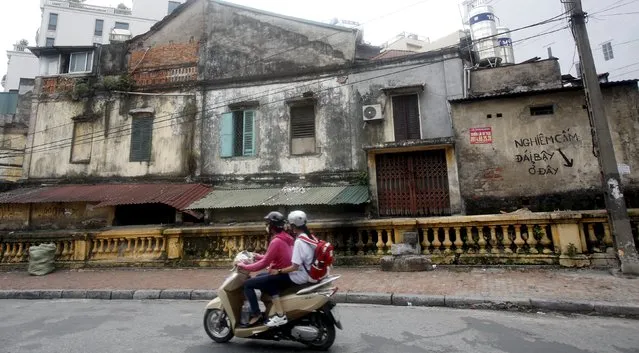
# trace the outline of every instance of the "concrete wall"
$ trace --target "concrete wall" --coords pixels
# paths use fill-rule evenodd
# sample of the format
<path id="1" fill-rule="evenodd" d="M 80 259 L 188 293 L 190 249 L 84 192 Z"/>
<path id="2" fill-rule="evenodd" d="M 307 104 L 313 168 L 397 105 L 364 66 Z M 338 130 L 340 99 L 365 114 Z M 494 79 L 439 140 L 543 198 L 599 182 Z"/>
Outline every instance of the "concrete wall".
<path id="1" fill-rule="evenodd" d="M 91 229 L 102 228 L 111 225 L 114 215 L 114 207 L 108 207 L 95 208 L 94 205 L 87 203 L 43 203 L 39 204 L 0 204 L 0 230 L 39 229 L 49 230 L 62 229 Z"/>
<path id="2" fill-rule="evenodd" d="M 462 96 L 462 60 L 452 57 L 443 62 L 441 55 L 418 63 L 396 64 L 369 68 L 345 77 L 333 76 L 297 82 L 278 83 L 219 89 L 212 89 L 207 93 L 205 105 L 210 108 L 203 120 L 201 151 L 202 175 L 225 180 L 242 180 L 251 175 L 288 176 L 295 180 L 303 176 L 308 180 L 311 175 L 367 171 L 367 157 L 363 147 L 395 141 L 392 119 L 391 98 L 382 92 L 382 88 L 425 84 L 425 89 L 420 94 L 420 102 L 423 139 L 433 139 L 453 136 L 447 99 Z M 257 155 L 250 157 L 220 158 L 220 121 L 222 114 L 231 111 L 229 104 L 244 101 L 257 101 L 256 132 Z M 300 156 L 291 155 L 289 100 L 302 97 L 305 92 L 313 92 L 316 101 L 316 154 Z M 370 104 L 381 104 L 386 107 L 384 120 L 364 124 L 362 106 Z"/>
<path id="3" fill-rule="evenodd" d="M 293 19 L 252 9 L 248 9 L 210 0 L 207 19 L 207 40 L 205 53 L 202 57 L 203 79 L 219 79 L 223 78 L 255 76 L 270 74 L 289 74 L 298 70 L 343 64 L 354 61 L 357 33 L 352 30 Z"/>
<path id="4" fill-rule="evenodd" d="M 68 100 L 42 100 L 34 105 L 34 113 L 30 126 L 33 142 L 29 143 L 28 150 L 34 152 L 27 155 L 25 166 L 25 176 L 30 179 L 53 178 L 94 177 L 99 178 L 115 176 L 125 177 L 160 176 L 185 176 L 189 174 L 189 164 L 193 135 L 193 121 L 197 110 L 194 96 L 138 96 L 116 95 L 116 99 L 110 100 L 100 97 L 78 101 Z M 136 109 L 144 109 L 154 112 L 151 158 L 150 162 L 129 162 L 132 117 L 129 113 Z M 93 134 L 83 134 L 80 138 L 73 140 L 74 124 L 72 118 L 90 117 Z M 90 161 L 83 163 L 70 163 L 71 149 L 73 144 L 84 147 L 89 146 Z"/>
<path id="5" fill-rule="evenodd" d="M 0 230 L 5 230 L 20 229 L 24 228 L 28 226 L 29 212 L 29 204 L 0 204 Z"/>
<path id="6" fill-rule="evenodd" d="M 525 91 L 539 89 L 558 88 L 562 86 L 561 77 L 561 71 L 557 59 L 551 59 L 536 62 L 509 66 L 505 66 L 494 68 L 480 69 L 471 71 L 471 76 L 470 95 L 479 96 L 484 94 Z"/>
<path id="7" fill-rule="evenodd" d="M 7 76 L 4 91 L 7 92 L 11 90 L 18 90 L 20 85 L 20 81 L 22 78 L 31 79 L 35 78 L 39 73 L 38 58 L 28 51 L 23 52 L 19 51 L 7 51 L 7 55 L 9 59 L 7 70 Z"/>
<path id="8" fill-rule="evenodd" d="M 579 91 L 564 92 L 495 99 L 453 104 L 452 108 L 459 165 L 461 190 L 467 213 L 497 213 L 501 210 L 512 210 L 522 207 L 528 207 L 536 211 L 572 210 L 600 208 L 604 206 L 600 197 L 600 176 L 598 162 L 593 153 L 591 133 L 583 92 Z M 635 143 L 639 135 L 639 124 L 637 112 L 639 97 L 636 86 L 632 83 L 628 86 L 603 88 L 608 119 L 612 130 L 618 163 L 629 165 L 630 173 L 622 176 L 629 207 L 637 207 L 637 192 L 639 185 L 639 152 Z M 473 128 L 491 128 L 492 143 L 472 144 L 470 135 Z M 530 116 L 530 106 L 555 104 L 555 115 Z"/>

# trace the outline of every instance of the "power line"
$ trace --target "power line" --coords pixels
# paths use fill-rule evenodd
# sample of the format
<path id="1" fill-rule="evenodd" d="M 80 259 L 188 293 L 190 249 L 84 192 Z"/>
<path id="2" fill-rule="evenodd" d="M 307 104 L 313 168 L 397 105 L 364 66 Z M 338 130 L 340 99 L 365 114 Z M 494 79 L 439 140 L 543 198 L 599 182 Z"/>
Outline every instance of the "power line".
<path id="1" fill-rule="evenodd" d="M 115 136 L 116 134 L 125 133 L 132 130 L 132 126 L 109 131 L 109 135 L 98 139 L 93 138 L 96 134 L 98 135 L 105 130 L 76 136 L 75 142 L 73 137 L 60 140 L 26 148 L 25 153 L 29 150 L 29 153 L 40 153 L 72 146 L 79 142 L 84 142 L 78 145 L 90 144 L 89 143 L 105 141 L 110 138 L 127 136 L 128 134 Z M 342 86 L 349 86 L 379 78 L 388 76 L 436 64 L 449 59 L 439 59 L 433 62 L 422 64 L 413 64 L 410 68 L 395 71 L 349 83 Z M 163 128 L 170 127 L 171 120 L 174 118 L 184 117 L 186 115 L 171 115 L 171 118 L 162 120 L 154 121 L 154 126 L 156 123 L 169 122 L 169 125 L 163 126 L 156 125 L 151 131 Z M 286 102 L 289 98 L 285 98 L 265 103 L 260 105 L 268 105 L 277 103 Z M 335 87 L 329 87 L 316 92 L 321 92 L 335 89 Z M 226 107 L 228 103 L 212 108 L 213 109 Z M 203 113 L 202 116 L 194 119 L 194 122 L 205 118 Z M 318 82 L 312 82 L 307 86 L 315 86 Z M 77 137 L 85 137 L 78 140 Z M 41 147 L 47 148 L 35 150 Z M 264 96 L 271 96 L 271 93 Z M 54 146 L 54 144 L 60 144 Z"/>
<path id="2" fill-rule="evenodd" d="M 613 4 L 609 7 L 599 11 L 594 12 L 591 14 L 589 15 L 597 15 L 601 13 L 605 12 L 621 7 L 626 6 L 639 1 L 639 0 L 632 0 L 624 4 L 622 4 L 615 6 L 613 6 L 620 3 L 625 0 L 621 0 Z"/>
<path id="3" fill-rule="evenodd" d="M 25 151 L 30 149 L 30 153 L 43 152 L 49 151 L 52 147 L 56 149 L 65 148 L 74 145 L 74 136 L 56 141 L 43 143 L 39 145 L 27 147 Z M 99 142 L 109 138 L 108 136 L 101 140 L 94 140 L 93 137 L 97 134 L 104 133 L 106 129 L 102 130 L 94 131 L 92 133 L 75 136 L 77 142 L 77 137 L 85 137 L 86 139 L 79 141 L 90 140 L 95 142 Z M 513 32 L 545 24 L 554 21 L 564 14 L 561 14 L 548 20 L 539 22 L 534 24 L 515 29 L 509 32 Z M 437 61 L 431 64 L 423 64 L 404 70 L 397 71 L 379 76 L 355 82 L 358 83 L 363 82 L 368 80 L 395 74 L 424 66 L 428 66 L 441 61 Z M 168 119 L 162 120 L 154 119 L 154 124 L 163 122 L 170 121 L 174 118 L 179 118 L 181 115 L 167 114 Z M 112 130 L 107 133 L 115 134 L 132 130 L 132 126 L 118 130 Z M 316 85 L 326 81 L 333 80 L 335 76 L 332 76 L 327 79 L 322 81 L 313 82 L 309 85 Z M 226 107 L 230 101 L 225 104 L 211 108 L 212 109 Z M 275 93 L 269 93 L 262 96 L 253 98 L 267 97 L 272 95 Z M 204 113 L 208 110 L 203 109 L 195 112 L 196 113 Z M 287 100 L 286 99 L 277 101 L 267 103 L 267 105 Z M 44 147 L 51 146 L 47 149 L 36 150 L 36 148 Z M 528 39 L 525 38 L 515 42 L 526 40 Z M 493 35 L 485 38 L 495 37 Z M 239 101 L 237 98 L 232 101 Z M 295 87 L 296 91 L 300 87 Z M 243 99 L 251 98 L 249 97 L 244 97 Z M 63 125 L 67 126 L 73 123 Z M 61 145 L 52 146 L 56 144 L 60 144 Z M 195 121 L 200 120 L 196 118 Z M 410 66 L 410 64 L 405 66 Z M 348 84 L 352 85 L 353 83 Z"/>
<path id="4" fill-rule="evenodd" d="M 295 46 L 282 51 L 260 59 L 246 64 L 236 69 L 232 70 L 226 72 L 227 75 L 231 73 L 237 72 L 248 68 L 252 65 L 256 64 L 286 53 L 308 46 L 308 44 L 303 44 L 301 45 Z M 384 18 L 404 11 L 410 8 L 426 2 L 433 1 L 431 0 L 421 0 L 416 2 L 399 9 L 382 15 L 367 21 L 359 25 L 360 28 L 367 24 L 371 23 Z M 44 132 L 54 128 L 59 128 L 72 125 L 73 122 L 65 124 L 56 126 L 46 129 L 35 132 L 33 134 Z M 342 33 L 337 31 L 337 32 L 320 37 L 314 40 L 315 41 L 324 40 Z M 138 63 L 141 64 L 142 62 Z"/>

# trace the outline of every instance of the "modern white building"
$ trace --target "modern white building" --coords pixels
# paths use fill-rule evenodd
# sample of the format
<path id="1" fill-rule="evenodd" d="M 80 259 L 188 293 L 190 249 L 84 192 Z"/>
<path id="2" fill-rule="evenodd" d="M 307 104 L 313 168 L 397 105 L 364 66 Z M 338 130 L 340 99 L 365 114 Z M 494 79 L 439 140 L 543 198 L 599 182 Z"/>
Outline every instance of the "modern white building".
<path id="1" fill-rule="evenodd" d="M 133 0 L 132 9 L 126 8 L 97 6 L 77 1 L 61 0 L 40 0 L 42 13 L 41 24 L 36 36 L 36 47 L 47 47 L 91 46 L 95 44 L 107 44 L 112 41 L 123 41 L 137 35 L 145 33 L 156 23 L 172 12 L 187 0 Z M 49 67 L 38 62 L 36 57 L 27 51 L 18 53 L 14 50 L 6 52 L 10 57 L 4 91 L 17 90 L 20 78 L 34 78 L 40 74 L 56 74 L 48 69 L 41 73 L 40 67 Z"/>
<path id="2" fill-rule="evenodd" d="M 7 51 L 8 63 L 7 74 L 2 80 L 2 86 L 5 92 L 14 91 L 19 89 L 20 78 L 35 78 L 38 74 L 38 58 L 28 51 L 25 45 L 15 44 L 13 50 Z"/>

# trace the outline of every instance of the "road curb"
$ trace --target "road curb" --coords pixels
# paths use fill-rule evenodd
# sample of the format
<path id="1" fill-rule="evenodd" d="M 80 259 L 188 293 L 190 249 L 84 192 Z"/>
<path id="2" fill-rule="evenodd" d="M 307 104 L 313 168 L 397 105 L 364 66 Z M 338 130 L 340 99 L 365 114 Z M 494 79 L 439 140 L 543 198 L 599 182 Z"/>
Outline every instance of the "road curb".
<path id="1" fill-rule="evenodd" d="M 337 303 L 419 307 L 444 307 L 462 309 L 538 312 L 556 312 L 616 317 L 639 318 L 639 305 L 621 303 L 542 299 L 534 298 L 525 299 L 521 298 L 429 295 L 394 293 L 379 293 L 337 292 L 333 298 Z M 217 296 L 215 290 L 183 289 L 148 290 L 96 290 L 67 289 L 63 290 L 0 290 L 0 300 L 63 300 L 72 299 L 105 300 L 210 300 Z"/>

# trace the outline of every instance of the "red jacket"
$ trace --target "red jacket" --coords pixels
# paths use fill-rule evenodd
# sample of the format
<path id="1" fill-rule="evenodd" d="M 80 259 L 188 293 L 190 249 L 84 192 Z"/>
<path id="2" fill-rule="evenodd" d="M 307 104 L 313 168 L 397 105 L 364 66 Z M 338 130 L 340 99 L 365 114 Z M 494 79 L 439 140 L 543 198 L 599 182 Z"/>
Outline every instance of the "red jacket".
<path id="1" fill-rule="evenodd" d="M 258 261 L 252 264 L 245 264 L 240 267 L 251 272 L 257 272 L 271 265 L 271 269 L 282 269 L 291 266 L 292 252 L 294 244 L 294 238 L 285 232 L 281 232 L 273 237 L 264 256 L 258 256 Z"/>

